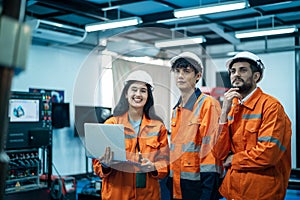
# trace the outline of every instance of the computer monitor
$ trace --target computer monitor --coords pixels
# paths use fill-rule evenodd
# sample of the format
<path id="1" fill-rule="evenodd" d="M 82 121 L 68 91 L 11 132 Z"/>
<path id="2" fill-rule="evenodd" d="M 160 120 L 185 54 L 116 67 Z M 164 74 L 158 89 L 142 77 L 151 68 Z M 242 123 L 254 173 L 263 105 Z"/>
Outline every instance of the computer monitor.
<path id="1" fill-rule="evenodd" d="M 21 92 L 13 91 L 10 98 L 9 103 L 8 115 L 10 124 L 20 124 L 23 126 L 24 124 L 29 125 L 27 124 L 32 124 L 32 126 L 37 126 L 37 124 L 41 123 L 42 117 L 41 111 L 42 105 L 42 98 L 41 94 L 25 92 Z"/>
<path id="2" fill-rule="evenodd" d="M 34 93 L 17 91 L 13 91 L 9 100 L 8 119 L 8 133 L 6 142 L 5 147 L 7 149 L 15 149 L 36 147 L 45 146 L 50 143 L 50 138 L 51 132 L 49 127 L 45 127 L 43 121 L 42 106 L 42 95 L 39 93 Z"/>
<path id="3" fill-rule="evenodd" d="M 70 122 L 69 107 L 69 103 L 52 103 L 52 127 L 57 129 L 59 128 L 70 127 Z"/>
<path id="4" fill-rule="evenodd" d="M 39 122 L 40 118 L 40 100 L 36 99 L 26 99 L 26 96 L 25 98 L 15 99 L 10 99 L 9 104 L 9 114 L 8 112 L 9 118 L 9 122 Z"/>

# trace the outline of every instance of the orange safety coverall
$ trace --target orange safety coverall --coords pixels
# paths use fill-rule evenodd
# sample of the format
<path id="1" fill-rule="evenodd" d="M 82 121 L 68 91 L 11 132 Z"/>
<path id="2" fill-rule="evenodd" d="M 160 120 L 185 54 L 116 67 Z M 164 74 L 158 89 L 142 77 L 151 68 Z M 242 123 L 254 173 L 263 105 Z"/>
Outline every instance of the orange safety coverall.
<path id="1" fill-rule="evenodd" d="M 242 104 L 233 105 L 228 115 L 228 122 L 223 127 L 220 125 L 221 132 L 218 141 L 213 150 L 214 155 L 221 159 L 225 159 L 230 151 L 233 153 L 232 163 L 227 172 L 220 188 L 220 192 L 226 199 L 243 200 L 282 200 L 285 196 L 291 169 L 291 123 L 282 106 L 278 100 L 262 92 L 261 88 L 257 88 L 255 92 Z"/>
<path id="2" fill-rule="evenodd" d="M 179 182 L 183 179 L 194 181 L 200 181 L 200 172 L 206 172 L 221 173 L 222 167 L 221 162 L 216 160 L 211 151 L 213 141 L 215 141 L 214 137 L 217 136 L 219 124 L 218 123 L 220 112 L 220 104 L 213 97 L 203 94 L 198 88 L 184 107 L 180 107 L 181 99 L 173 110 L 171 122 L 171 134 L 170 157 L 170 175 L 173 179 L 173 198 L 178 199 L 182 199 L 182 189 Z M 212 190 L 211 186 L 203 185 L 203 187 Z M 201 196 L 202 199 L 210 199 L 210 197 L 205 197 Z M 199 195 L 201 192 L 201 188 L 199 188 Z M 218 187 L 214 190 L 217 191 Z"/>
<path id="3" fill-rule="evenodd" d="M 105 123 L 108 124 L 123 124 L 124 126 L 126 153 L 127 159 L 134 162 L 138 162 L 138 153 L 136 147 L 137 141 L 137 137 L 139 137 L 139 141 L 140 151 L 142 154 L 143 158 L 148 158 L 156 166 L 157 174 L 151 172 L 147 172 L 146 177 L 146 188 L 136 188 L 136 179 L 135 174 L 138 170 L 138 168 L 132 164 L 126 163 L 120 164 L 123 166 L 118 166 L 119 171 L 111 167 L 109 173 L 104 173 L 102 169 L 101 164 L 98 160 L 94 159 L 93 162 L 93 167 L 96 174 L 102 178 L 102 183 L 101 196 L 103 200 L 109 199 L 112 200 L 126 200 L 130 199 L 141 200 L 156 200 L 160 199 L 160 187 L 158 179 L 166 177 L 168 174 L 169 150 L 167 134 L 168 132 L 163 123 L 157 120 L 153 120 L 147 119 L 144 115 L 140 128 L 139 136 L 135 132 L 128 119 L 128 113 L 126 113 L 122 116 L 110 117 Z"/>

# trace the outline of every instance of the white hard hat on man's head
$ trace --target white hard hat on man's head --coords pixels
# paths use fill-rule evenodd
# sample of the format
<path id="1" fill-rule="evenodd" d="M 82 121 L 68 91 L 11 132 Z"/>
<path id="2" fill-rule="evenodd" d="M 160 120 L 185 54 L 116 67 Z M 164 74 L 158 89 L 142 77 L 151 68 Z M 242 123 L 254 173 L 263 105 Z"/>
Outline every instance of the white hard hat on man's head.
<path id="1" fill-rule="evenodd" d="M 231 58 L 226 61 L 226 66 L 228 70 L 230 66 L 231 66 L 233 61 L 239 58 L 242 58 L 251 60 L 256 63 L 257 63 L 257 67 L 259 67 L 262 71 L 264 68 L 264 66 L 260 58 L 256 55 L 248 51 L 244 51 L 242 52 L 237 53 L 234 57 Z"/>
<path id="2" fill-rule="evenodd" d="M 178 55 L 173 57 L 170 61 L 171 66 L 180 58 L 185 58 L 194 60 L 199 66 L 200 68 L 197 70 L 201 72 L 203 71 L 203 65 L 201 60 L 195 53 L 189 52 L 182 52 L 182 53 Z M 198 66 L 193 66 L 196 67 Z"/>
<path id="3" fill-rule="evenodd" d="M 128 81 L 138 81 L 143 82 L 150 85 L 153 90 L 154 88 L 154 86 L 152 78 L 147 72 L 140 70 L 136 70 L 138 71 L 134 71 L 129 74 L 125 81 L 125 85 L 126 83 L 127 85 Z"/>
<path id="4" fill-rule="evenodd" d="M 255 64 L 256 62 L 256 66 L 260 72 L 260 77 L 258 81 L 256 82 L 258 82 L 262 79 L 263 75 L 263 72 L 265 68 L 263 63 L 260 58 L 256 55 L 248 51 L 243 51 L 238 53 L 233 57 L 227 60 L 226 63 L 227 71 L 232 66 L 235 60 L 240 59 L 246 59 L 254 62 Z"/>

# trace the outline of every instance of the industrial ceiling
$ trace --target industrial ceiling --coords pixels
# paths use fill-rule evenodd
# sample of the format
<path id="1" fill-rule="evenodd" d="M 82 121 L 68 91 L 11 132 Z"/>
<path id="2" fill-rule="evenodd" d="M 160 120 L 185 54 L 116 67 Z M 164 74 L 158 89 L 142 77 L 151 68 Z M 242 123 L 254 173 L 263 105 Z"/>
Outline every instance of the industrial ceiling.
<path id="1" fill-rule="evenodd" d="M 254 40 L 259 38 L 243 39 L 238 39 L 234 36 L 234 32 L 250 29 L 294 25 L 298 29 L 300 25 L 300 0 L 289 1 L 281 0 L 249 0 L 246 8 L 237 10 L 183 18 L 174 18 L 174 10 L 178 9 L 232 2 L 232 0 L 148 0 L 141 1 L 131 0 L 36 0 L 27 0 L 26 16 L 28 21 L 32 19 L 40 19 L 59 23 L 77 28 L 84 29 L 87 24 L 131 17 L 141 17 L 142 23 L 132 27 L 120 28 L 109 30 L 93 32 L 88 33 L 86 38 L 80 43 L 82 47 L 88 47 L 106 45 L 108 44 L 101 44 L 101 40 L 111 40 L 125 46 L 121 41 L 139 42 L 146 45 L 153 46 L 156 41 L 181 37 L 204 36 L 206 40 L 205 46 L 213 45 L 228 44 L 236 45 L 242 42 Z M 296 37 L 300 34 L 297 32 L 278 36 L 268 36 L 267 39 L 277 37 Z M 42 42 L 42 41 L 34 38 L 35 41 Z"/>

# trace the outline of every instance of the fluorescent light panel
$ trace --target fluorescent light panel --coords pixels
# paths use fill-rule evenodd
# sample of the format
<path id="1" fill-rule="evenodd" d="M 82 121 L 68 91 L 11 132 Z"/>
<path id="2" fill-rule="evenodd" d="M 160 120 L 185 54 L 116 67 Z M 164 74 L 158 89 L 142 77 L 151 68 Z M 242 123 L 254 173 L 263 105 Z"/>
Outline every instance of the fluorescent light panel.
<path id="1" fill-rule="evenodd" d="M 195 7 L 182 9 L 178 9 L 174 10 L 174 16 L 177 18 L 194 16 L 207 14 L 214 13 L 229 11 L 241 9 L 245 8 L 247 6 L 247 2 L 244 0 L 242 1 L 234 1 L 225 3 L 221 3 L 208 5 Z"/>
<path id="2" fill-rule="evenodd" d="M 137 17 L 129 17 L 131 18 L 126 18 L 114 20 L 110 20 L 98 23 L 89 24 L 85 26 L 85 30 L 88 32 L 103 30 L 110 29 L 118 28 L 122 27 L 133 26 L 142 23 L 142 22 L 141 18 Z"/>
<path id="3" fill-rule="evenodd" d="M 297 30 L 296 26 L 281 26 L 281 27 L 263 28 L 259 29 L 255 29 L 243 31 L 239 31 L 235 32 L 235 37 L 240 39 L 243 38 L 259 37 L 262 36 L 275 35 L 291 33 L 296 32 Z"/>
<path id="4" fill-rule="evenodd" d="M 181 21 L 190 20 L 196 19 L 199 20 L 199 17 L 197 16 L 190 16 L 192 17 L 178 18 L 173 18 L 169 19 L 161 20 L 156 21 L 156 23 L 180 23 Z"/>
<path id="5" fill-rule="evenodd" d="M 172 39 L 168 40 L 164 40 L 155 42 L 155 46 L 158 48 L 170 47 L 177 46 L 191 45 L 196 44 L 202 43 L 206 41 L 204 37 L 202 36 L 199 36 L 195 37 L 188 37 Z"/>

